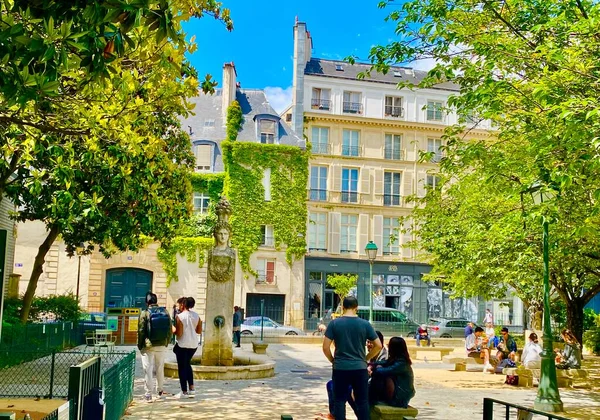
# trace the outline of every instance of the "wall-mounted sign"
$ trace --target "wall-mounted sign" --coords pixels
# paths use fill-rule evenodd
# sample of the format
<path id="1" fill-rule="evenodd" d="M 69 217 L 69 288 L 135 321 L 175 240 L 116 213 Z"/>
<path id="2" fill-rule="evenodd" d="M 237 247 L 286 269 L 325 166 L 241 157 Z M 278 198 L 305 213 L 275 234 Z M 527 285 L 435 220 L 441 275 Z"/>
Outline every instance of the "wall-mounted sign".
<path id="1" fill-rule="evenodd" d="M 131 332 L 137 332 L 138 328 L 138 324 L 139 318 L 134 316 L 130 316 L 129 318 L 128 331 Z"/>
<path id="2" fill-rule="evenodd" d="M 107 317 L 107 329 L 113 331 L 117 331 L 118 329 L 118 317 L 116 316 L 111 316 Z"/>

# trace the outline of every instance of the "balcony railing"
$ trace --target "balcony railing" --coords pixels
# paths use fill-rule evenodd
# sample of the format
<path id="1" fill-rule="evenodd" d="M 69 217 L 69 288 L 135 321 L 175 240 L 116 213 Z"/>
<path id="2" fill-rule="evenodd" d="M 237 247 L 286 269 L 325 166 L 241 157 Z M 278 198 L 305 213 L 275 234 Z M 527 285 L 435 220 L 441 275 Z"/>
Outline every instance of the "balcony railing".
<path id="1" fill-rule="evenodd" d="M 341 202 L 348 203 L 357 203 L 358 201 L 358 193 L 356 192 L 343 191 L 341 192 L 342 198 Z"/>
<path id="2" fill-rule="evenodd" d="M 401 205 L 402 199 L 400 194 L 384 194 L 384 205 L 387 206 L 397 206 Z"/>
<path id="3" fill-rule="evenodd" d="M 356 249 L 341 249 L 340 252 L 343 253 L 357 253 Z"/>
<path id="4" fill-rule="evenodd" d="M 261 246 L 273 247 L 274 245 L 274 237 L 268 236 L 263 236 Z"/>
<path id="5" fill-rule="evenodd" d="M 327 201 L 327 190 L 323 189 L 310 189 L 309 194 L 309 199 L 312 201 Z"/>
<path id="6" fill-rule="evenodd" d="M 308 250 L 311 251 L 317 251 L 326 252 L 327 250 L 327 248 L 321 248 L 313 247 L 309 247 Z"/>
<path id="7" fill-rule="evenodd" d="M 342 145 L 342 156 L 351 156 L 356 157 L 360 156 L 360 146 L 356 146 Z"/>
<path id="8" fill-rule="evenodd" d="M 385 149 L 384 153 L 384 157 L 385 159 L 394 160 L 404 160 L 404 150 L 398 149 Z"/>
<path id="9" fill-rule="evenodd" d="M 326 143 L 312 143 L 312 150 L 311 148 L 312 153 L 319 154 L 330 154 L 330 145 Z"/>
<path id="10" fill-rule="evenodd" d="M 256 284 L 262 284 L 273 285 L 277 284 L 277 276 L 271 273 L 263 274 L 265 273 L 258 273 L 257 277 L 256 278 Z"/>
<path id="11" fill-rule="evenodd" d="M 344 101 L 343 104 L 343 112 L 348 113 L 362 114 L 362 103 L 352 102 L 348 102 Z"/>
<path id="12" fill-rule="evenodd" d="M 385 108 L 385 116 L 389 116 L 399 118 L 404 117 L 404 108 L 400 106 L 396 106 L 386 105 Z"/>
<path id="13" fill-rule="evenodd" d="M 331 106 L 331 100 L 327 99 L 323 99 L 313 98 L 311 100 L 311 109 L 329 110 Z"/>

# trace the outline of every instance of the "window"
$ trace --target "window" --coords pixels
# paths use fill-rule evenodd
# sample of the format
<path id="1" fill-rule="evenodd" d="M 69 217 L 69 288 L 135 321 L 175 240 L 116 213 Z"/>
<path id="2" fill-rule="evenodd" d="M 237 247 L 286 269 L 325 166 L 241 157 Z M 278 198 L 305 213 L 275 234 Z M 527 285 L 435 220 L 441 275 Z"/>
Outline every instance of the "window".
<path id="1" fill-rule="evenodd" d="M 362 114 L 362 100 L 360 92 L 356 92 L 344 91 L 343 96 L 343 112 L 348 113 Z"/>
<path id="2" fill-rule="evenodd" d="M 311 107 L 312 109 L 329 110 L 331 106 L 330 93 L 330 89 L 314 88 L 312 90 Z"/>
<path id="3" fill-rule="evenodd" d="M 343 66 L 340 64 L 336 64 L 335 67 L 336 71 L 343 71 Z"/>
<path id="4" fill-rule="evenodd" d="M 383 218 L 383 255 L 396 255 L 400 253 L 399 236 L 399 222 L 398 218 L 392 217 L 394 218 Z"/>
<path id="5" fill-rule="evenodd" d="M 208 196 L 203 193 L 194 192 L 193 197 L 193 204 L 194 212 L 199 213 L 205 213 L 208 211 L 208 207 L 210 200 Z"/>
<path id="6" fill-rule="evenodd" d="M 272 259 L 258 259 L 257 261 L 258 265 L 257 270 L 257 283 L 276 284 L 275 267 L 276 260 Z"/>
<path id="7" fill-rule="evenodd" d="M 401 139 L 401 135 L 387 134 L 385 136 L 385 142 L 384 155 L 385 159 L 398 160 L 402 160 Z"/>
<path id="8" fill-rule="evenodd" d="M 309 213 L 308 240 L 308 244 L 309 250 L 326 251 L 327 249 L 326 243 L 327 227 L 327 213 Z"/>
<path id="9" fill-rule="evenodd" d="M 438 187 L 440 183 L 440 177 L 432 175 L 427 175 L 426 184 L 429 187 L 434 189 Z"/>
<path id="10" fill-rule="evenodd" d="M 310 200 L 317 201 L 327 201 L 327 166 L 311 166 L 310 187 Z"/>
<path id="11" fill-rule="evenodd" d="M 342 202 L 351 203 L 358 203 L 358 183 L 359 169 L 342 168 Z"/>
<path id="12" fill-rule="evenodd" d="M 433 153 L 433 156 L 431 160 L 433 162 L 440 162 L 443 156 L 442 149 L 442 140 L 440 139 L 430 139 L 432 138 L 428 139 L 428 152 Z"/>
<path id="13" fill-rule="evenodd" d="M 443 115 L 442 111 L 443 103 L 438 101 L 428 101 L 427 104 L 427 120 L 430 121 L 442 121 L 443 119 Z"/>
<path id="14" fill-rule="evenodd" d="M 293 114 L 290 113 L 286 114 L 285 118 L 286 122 L 291 122 L 292 120 L 292 115 Z"/>
<path id="15" fill-rule="evenodd" d="M 340 233 L 341 237 L 340 248 L 341 252 L 356 252 L 356 239 L 357 233 L 358 215 L 341 214 L 341 229 Z"/>
<path id="16" fill-rule="evenodd" d="M 401 173 L 395 172 L 384 172 L 384 206 L 397 206 L 401 204 L 401 197 L 400 193 L 401 183 Z"/>
<path id="17" fill-rule="evenodd" d="M 271 201 L 271 172 L 271 168 L 266 168 L 265 170 L 264 168 L 262 183 L 264 190 L 264 200 L 267 201 Z"/>
<path id="18" fill-rule="evenodd" d="M 359 156 L 359 140 L 360 134 L 358 130 L 353 130 L 343 129 L 342 156 Z"/>
<path id="19" fill-rule="evenodd" d="M 329 154 L 329 144 L 328 140 L 329 136 L 329 128 L 325 127 L 312 127 L 312 152 L 319 154 Z"/>
<path id="20" fill-rule="evenodd" d="M 273 226 L 271 225 L 262 225 L 261 228 L 261 245 L 266 246 L 273 247 L 274 245 L 274 239 Z"/>
<path id="21" fill-rule="evenodd" d="M 260 142 L 264 144 L 276 144 L 276 134 L 277 122 L 273 120 L 264 119 L 260 119 L 259 124 Z"/>
<path id="22" fill-rule="evenodd" d="M 385 116 L 398 117 L 403 117 L 402 97 L 398 97 L 386 96 L 385 99 L 385 103 L 384 112 Z"/>
<path id="23" fill-rule="evenodd" d="M 212 145 L 208 144 L 193 145 L 193 152 L 195 156 L 195 163 L 197 171 L 212 171 L 213 154 L 213 150 Z"/>

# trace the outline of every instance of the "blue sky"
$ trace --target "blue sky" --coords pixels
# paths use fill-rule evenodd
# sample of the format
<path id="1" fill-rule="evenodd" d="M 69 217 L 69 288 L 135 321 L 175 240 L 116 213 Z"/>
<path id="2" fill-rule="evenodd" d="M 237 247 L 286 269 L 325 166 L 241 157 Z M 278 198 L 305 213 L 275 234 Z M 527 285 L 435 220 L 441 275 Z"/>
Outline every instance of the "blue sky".
<path id="1" fill-rule="evenodd" d="M 391 10 L 377 9 L 378 0 L 348 0 L 344 1 L 290 0 L 286 1 L 262 0 L 247 1 L 237 0 L 224 0 L 223 5 L 231 10 L 234 27 L 233 32 L 227 32 L 223 24 L 210 17 L 195 20 L 187 24 L 185 28 L 189 36 L 196 35 L 197 50 L 190 58 L 200 75 L 209 74 L 221 84 L 223 63 L 234 61 L 242 88 L 261 88 L 266 90 L 270 101 L 277 111 L 283 110 L 291 101 L 293 42 L 293 28 L 296 16 L 307 25 L 313 39 L 313 56 L 328 59 L 341 59 L 352 54 L 366 60 L 371 46 L 377 44 L 386 44 L 394 38 L 394 25 L 383 20 Z"/>

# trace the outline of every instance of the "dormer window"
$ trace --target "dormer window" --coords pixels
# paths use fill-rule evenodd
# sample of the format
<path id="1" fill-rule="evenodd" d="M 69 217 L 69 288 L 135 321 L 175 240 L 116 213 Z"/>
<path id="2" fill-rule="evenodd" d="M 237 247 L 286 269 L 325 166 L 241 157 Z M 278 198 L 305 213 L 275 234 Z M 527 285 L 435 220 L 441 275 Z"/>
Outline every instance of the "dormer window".
<path id="1" fill-rule="evenodd" d="M 192 149 L 195 157 L 195 170 L 202 172 L 208 172 L 212 171 L 213 167 L 213 160 L 214 153 L 212 144 L 202 143 L 204 144 L 197 144 L 193 145 Z"/>
<path id="2" fill-rule="evenodd" d="M 273 120 L 265 119 L 259 119 L 259 128 L 260 142 L 263 144 L 277 144 L 276 137 L 277 122 Z"/>

